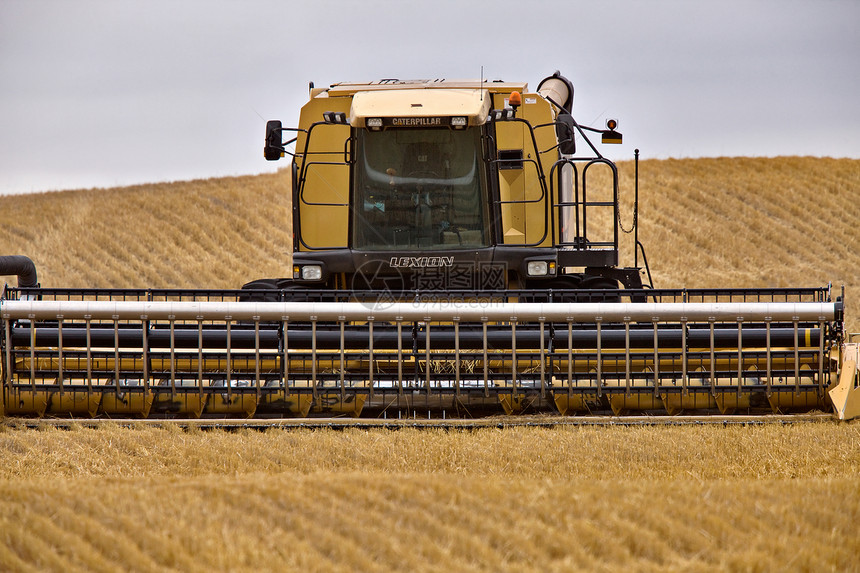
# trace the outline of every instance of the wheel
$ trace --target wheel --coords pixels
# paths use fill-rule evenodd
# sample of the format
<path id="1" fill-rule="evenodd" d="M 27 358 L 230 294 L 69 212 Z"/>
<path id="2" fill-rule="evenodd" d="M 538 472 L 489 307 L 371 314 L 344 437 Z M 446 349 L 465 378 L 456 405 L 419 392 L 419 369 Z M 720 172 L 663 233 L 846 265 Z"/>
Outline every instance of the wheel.
<path id="1" fill-rule="evenodd" d="M 592 293 L 584 293 L 589 302 L 619 302 L 621 299 L 620 293 L 612 292 L 619 290 L 619 284 L 616 280 L 598 276 L 585 277 L 582 281 L 580 288 L 589 291 L 596 291 Z"/>

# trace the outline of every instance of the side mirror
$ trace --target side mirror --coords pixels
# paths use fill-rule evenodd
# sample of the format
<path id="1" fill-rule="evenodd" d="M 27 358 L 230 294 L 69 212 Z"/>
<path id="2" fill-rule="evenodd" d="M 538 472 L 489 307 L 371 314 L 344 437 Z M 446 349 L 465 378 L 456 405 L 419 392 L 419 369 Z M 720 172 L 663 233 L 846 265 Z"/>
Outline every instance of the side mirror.
<path id="1" fill-rule="evenodd" d="M 278 160 L 286 154 L 282 142 L 282 122 L 279 120 L 269 120 L 266 125 L 266 131 L 264 153 L 265 160 L 274 161 Z"/>
<path id="2" fill-rule="evenodd" d="M 574 134 L 575 133 L 573 117 L 568 113 L 560 113 L 557 118 L 556 129 L 559 150 L 562 155 L 572 155 L 576 153 L 576 148 Z"/>

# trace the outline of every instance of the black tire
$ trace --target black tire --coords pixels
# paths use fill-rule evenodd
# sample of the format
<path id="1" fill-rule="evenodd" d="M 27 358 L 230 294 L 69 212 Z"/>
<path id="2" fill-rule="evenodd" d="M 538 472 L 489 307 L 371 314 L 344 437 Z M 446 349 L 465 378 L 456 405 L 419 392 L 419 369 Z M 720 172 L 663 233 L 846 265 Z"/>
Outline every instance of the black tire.
<path id="1" fill-rule="evenodd" d="M 616 293 L 610 292 L 619 290 L 619 284 L 616 280 L 598 276 L 585 277 L 581 284 L 581 289 L 595 292 L 586 294 L 587 302 L 620 302 L 621 298 L 620 293 Z"/>
<path id="2" fill-rule="evenodd" d="M 250 291 L 241 293 L 239 299 L 240 302 L 276 302 L 280 301 L 278 279 L 258 279 L 242 285 L 242 291 Z"/>

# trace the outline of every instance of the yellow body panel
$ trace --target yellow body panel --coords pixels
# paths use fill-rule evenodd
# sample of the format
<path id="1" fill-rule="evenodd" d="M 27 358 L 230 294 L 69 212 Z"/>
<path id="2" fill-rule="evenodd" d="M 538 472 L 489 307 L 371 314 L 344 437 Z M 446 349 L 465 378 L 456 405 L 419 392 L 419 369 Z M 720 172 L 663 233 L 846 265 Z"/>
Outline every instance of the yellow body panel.
<path id="1" fill-rule="evenodd" d="M 549 196 L 543 196 L 542 201 L 530 205 L 527 209 L 528 224 L 532 227 L 527 235 L 528 244 L 540 241 L 539 246 L 548 247 L 553 245 L 555 229 L 551 223 L 552 219 L 548 211 L 551 203 Z M 524 93 L 522 97 L 523 103 L 518 115 L 526 120 L 534 126 L 555 122 L 556 113 L 552 105 L 538 94 Z M 553 164 L 559 159 L 555 127 L 551 125 L 535 129 L 534 134 L 537 145 L 537 157 L 541 164 L 544 175 L 549 178 Z M 529 177 L 537 188 L 529 193 L 542 196 L 536 170 Z M 551 192 L 550 181 L 545 181 L 547 195 Z M 532 141 L 527 141 L 528 146 L 533 146 Z M 530 159 L 527 152 L 525 158 Z"/>
<path id="2" fill-rule="evenodd" d="M 609 400 L 612 411 L 617 416 L 625 413 L 629 411 L 646 411 L 662 409 L 664 406 L 661 396 L 656 396 L 651 393 L 646 393 L 642 394 L 633 394 L 628 396 L 621 394 L 612 395 Z"/>
<path id="3" fill-rule="evenodd" d="M 533 164 L 523 163 L 523 169 L 499 169 L 499 188 L 500 192 L 502 221 L 502 230 L 505 244 L 527 244 L 527 203 L 503 203 L 509 201 L 528 201 L 540 198 L 540 190 L 528 185 L 526 172 L 533 174 L 535 168 Z M 514 122 L 501 122 L 496 127 L 497 143 L 499 151 L 522 149 L 524 159 L 526 154 L 524 147 L 525 129 L 522 124 Z"/>
<path id="4" fill-rule="evenodd" d="M 258 398 L 257 394 L 229 392 L 225 392 L 211 395 L 206 405 L 205 410 L 206 414 L 221 415 L 228 417 L 241 417 L 252 418 L 257 408 Z"/>
<path id="5" fill-rule="evenodd" d="M 152 406 L 154 398 L 153 394 L 149 390 L 144 392 L 106 392 L 102 396 L 99 413 L 112 417 L 133 416 L 144 418 L 148 416 Z"/>
<path id="6" fill-rule="evenodd" d="M 155 394 L 155 398 L 152 405 L 177 417 L 200 418 L 206 405 L 207 395 L 195 392 L 178 392 L 174 394 L 166 393 Z"/>
<path id="7" fill-rule="evenodd" d="M 842 362 L 840 375 L 838 381 L 829 388 L 827 392 L 832 403 L 838 419 L 843 420 L 849 420 L 860 417 L 860 388 L 858 384 L 860 380 L 860 372 L 858 372 L 858 364 L 860 364 L 860 343 L 845 343 L 842 349 Z"/>
<path id="8" fill-rule="evenodd" d="M 790 413 L 796 411 L 808 411 L 813 408 L 828 409 L 829 407 L 824 398 L 824 394 L 818 391 L 812 390 L 813 391 L 789 392 L 785 392 L 773 393 L 767 398 L 775 414 L 776 413 Z"/>
<path id="9" fill-rule="evenodd" d="M 47 407 L 47 392 L 42 391 L 38 391 L 22 388 L 7 388 L 4 393 L 5 399 L 5 415 L 14 416 L 32 416 L 43 417 Z"/>
<path id="10" fill-rule="evenodd" d="M 303 192 L 294 208 L 298 208 L 301 225 L 301 235 L 305 244 L 299 246 L 299 250 L 309 250 L 313 248 L 331 248 L 346 247 L 348 243 L 349 187 L 349 166 L 345 162 L 345 143 L 351 130 L 348 125 L 322 125 L 315 127 L 306 156 L 298 158 L 300 173 L 306 177 Z M 333 98 L 324 93 L 312 99 L 302 108 L 300 129 L 309 130 L 313 123 L 322 121 L 324 112 L 349 112 L 352 97 Z M 296 144 L 296 153 L 303 153 L 306 139 L 305 133 L 299 132 Z"/>
<path id="11" fill-rule="evenodd" d="M 520 413 L 530 406 L 532 402 L 536 400 L 536 396 L 530 396 L 523 393 L 504 393 L 498 395 L 499 401 L 506 415 L 512 415 Z"/>
<path id="12" fill-rule="evenodd" d="M 359 417 L 366 401 L 367 395 L 363 393 L 353 393 L 353 392 L 342 394 L 338 392 L 319 393 L 312 406 L 311 412 L 318 414 L 324 413 L 332 415 L 354 417 Z"/>
<path id="13" fill-rule="evenodd" d="M 536 162 L 540 162 L 543 171 L 548 174 L 558 157 L 554 128 L 550 126 L 535 130 L 535 142 L 531 137 L 530 132 L 522 122 L 511 121 L 496 123 L 496 143 L 498 151 L 522 150 L 522 167 L 517 169 L 499 169 L 500 198 L 502 202 L 502 230 L 505 244 L 551 246 L 554 232 L 547 209 L 548 199 L 542 187 Z M 523 105 L 518 108 L 517 116 L 527 120 L 533 125 L 552 123 L 555 119 L 555 113 L 549 103 L 537 94 L 525 93 L 522 97 Z M 508 94 L 495 94 L 493 107 L 500 109 L 506 106 Z M 523 201 L 523 203 L 503 203 L 506 201 Z M 548 181 L 546 191 L 549 192 Z"/>
<path id="14" fill-rule="evenodd" d="M 567 415 L 573 415 L 579 412 L 590 412 L 592 409 L 591 405 L 592 401 L 588 400 L 586 396 L 580 393 L 574 394 L 563 392 L 553 392 L 553 399 L 557 409 L 562 416 Z"/>
<path id="15" fill-rule="evenodd" d="M 258 409 L 269 407 L 287 413 L 291 416 L 298 417 L 307 417 L 313 402 L 313 396 L 309 394 L 300 394 L 293 392 L 288 392 L 282 391 L 275 393 L 265 393 L 261 395 L 258 404 Z"/>
<path id="16" fill-rule="evenodd" d="M 101 399 L 101 394 L 78 390 L 72 391 L 68 390 L 58 391 L 45 391 L 47 398 L 45 414 L 56 416 L 95 417 L 98 412 Z"/>

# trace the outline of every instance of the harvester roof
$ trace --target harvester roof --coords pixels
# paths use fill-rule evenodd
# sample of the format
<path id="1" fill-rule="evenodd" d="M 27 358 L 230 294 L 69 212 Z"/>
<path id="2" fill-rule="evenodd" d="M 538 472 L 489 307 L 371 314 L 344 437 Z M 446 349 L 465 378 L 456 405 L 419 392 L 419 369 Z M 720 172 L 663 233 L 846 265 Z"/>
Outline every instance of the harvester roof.
<path id="1" fill-rule="evenodd" d="M 342 82 L 331 85 L 328 91 L 329 97 L 349 96 L 361 91 L 398 90 L 409 89 L 458 89 L 483 90 L 492 93 L 509 93 L 514 90 L 522 92 L 528 90 L 528 84 L 524 82 L 483 81 L 476 79 L 457 80 L 437 79 L 429 80 L 423 79 L 413 80 L 383 79 L 369 82 Z"/>
<path id="2" fill-rule="evenodd" d="M 322 97 L 351 97 L 350 123 L 354 127 L 364 127 L 366 118 L 395 118 L 404 126 L 422 126 L 426 118 L 466 117 L 469 125 L 480 125 L 485 121 L 492 105 L 492 98 L 486 96 L 497 93 L 510 94 L 513 90 L 522 92 L 528 89 L 527 83 L 472 80 L 448 80 L 444 79 L 426 80 L 408 80 L 384 79 L 368 82 L 348 82 L 333 84 Z"/>
<path id="3" fill-rule="evenodd" d="M 391 118 L 392 125 L 406 127 L 432 126 L 434 121 L 441 123 L 443 118 L 456 116 L 463 118 L 470 125 L 479 125 L 485 122 L 491 107 L 491 99 L 482 90 L 472 89 L 431 90 L 426 89 L 405 89 L 393 91 L 359 91 L 353 97 L 350 114 L 351 124 L 355 127 L 364 127 L 367 118 Z"/>

